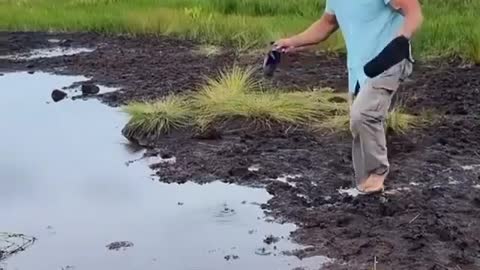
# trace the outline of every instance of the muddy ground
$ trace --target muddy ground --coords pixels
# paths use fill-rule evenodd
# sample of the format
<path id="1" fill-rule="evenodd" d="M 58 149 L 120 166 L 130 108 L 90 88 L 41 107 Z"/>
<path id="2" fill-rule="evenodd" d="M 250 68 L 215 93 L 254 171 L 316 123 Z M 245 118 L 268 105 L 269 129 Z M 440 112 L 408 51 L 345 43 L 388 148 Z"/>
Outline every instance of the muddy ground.
<path id="1" fill-rule="evenodd" d="M 325 255 L 337 260 L 325 269 L 373 269 L 374 257 L 378 259 L 377 269 L 480 269 L 480 166 L 474 166 L 480 163 L 480 66 L 471 65 L 458 59 L 439 59 L 426 62 L 418 61 L 411 79 L 400 88 L 399 95 L 411 113 L 420 113 L 425 110 L 435 110 L 436 120 L 426 127 L 414 130 L 407 134 L 389 134 L 388 139 L 392 169 L 385 194 L 368 197 L 355 197 L 339 193 L 338 188 L 351 188 L 352 176 L 349 134 L 311 134 L 297 129 L 288 133 L 276 128 L 269 131 L 254 129 L 248 126 L 224 129 L 214 136 L 200 138 L 176 134 L 148 144 L 150 154 L 175 155 L 176 164 L 160 164 L 154 168 L 161 181 L 182 183 L 186 181 L 207 182 L 218 180 L 245 185 L 265 186 L 274 197 L 262 207 L 278 220 L 296 223 L 300 228 L 292 234 L 295 240 L 312 247 L 295 254 L 299 256 Z M 91 53 L 25 61 L 0 59 L 0 73 L 14 70 L 49 71 L 64 74 L 79 74 L 93 77 L 92 81 L 103 85 L 123 87 L 120 91 L 98 97 L 112 106 L 122 105 L 132 100 L 151 100 L 167 94 L 193 90 L 202 82 L 205 75 L 216 75 L 219 68 L 230 66 L 234 63 L 261 65 L 262 53 L 238 54 L 225 47 L 219 55 L 207 56 L 196 52 L 198 43 L 162 37 L 107 37 L 89 34 L 0 33 L 0 55 L 24 52 L 31 49 L 55 46 L 97 48 Z M 345 56 L 307 53 L 289 58 L 273 79 L 263 81 L 286 90 L 291 89 L 329 87 L 344 91 L 346 87 Z M 302 176 L 284 182 L 271 180 L 286 174 Z M 59 43 L 53 44 L 47 39 L 60 39 Z M 258 170 L 248 170 L 251 165 L 257 165 Z"/>

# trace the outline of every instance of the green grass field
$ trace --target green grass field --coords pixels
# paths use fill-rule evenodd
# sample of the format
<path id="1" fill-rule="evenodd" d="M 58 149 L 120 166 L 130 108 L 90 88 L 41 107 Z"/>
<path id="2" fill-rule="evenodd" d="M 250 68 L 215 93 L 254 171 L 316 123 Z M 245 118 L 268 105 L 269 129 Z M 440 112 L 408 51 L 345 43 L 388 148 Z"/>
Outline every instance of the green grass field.
<path id="1" fill-rule="evenodd" d="M 324 7 L 324 0 L 297 0 L 293 1 L 271 0 L 0 0 L 0 29 L 5 30 L 45 30 L 68 31 L 91 31 L 108 33 L 125 32 L 137 34 L 147 33 L 172 35 L 196 39 L 203 42 L 213 44 L 232 45 L 238 48 L 267 45 L 269 41 L 301 31 L 321 15 Z M 450 56 L 455 55 L 480 62 L 480 21 L 477 14 L 480 9 L 480 0 L 422 0 L 426 19 L 422 30 L 415 40 L 416 54 L 423 57 L 432 56 Z M 331 50 L 343 50 L 343 42 L 341 37 L 337 36 L 328 42 L 322 47 Z"/>

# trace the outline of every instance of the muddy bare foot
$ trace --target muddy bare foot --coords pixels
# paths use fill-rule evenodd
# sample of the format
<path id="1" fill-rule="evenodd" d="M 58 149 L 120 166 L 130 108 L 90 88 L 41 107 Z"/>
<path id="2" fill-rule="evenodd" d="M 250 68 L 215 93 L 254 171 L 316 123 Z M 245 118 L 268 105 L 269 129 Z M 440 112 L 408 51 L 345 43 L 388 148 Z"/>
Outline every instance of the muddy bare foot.
<path id="1" fill-rule="evenodd" d="M 384 187 L 384 182 L 386 177 L 385 175 L 381 175 L 371 174 L 364 183 L 359 186 L 359 190 L 362 192 L 369 193 L 381 191 Z"/>

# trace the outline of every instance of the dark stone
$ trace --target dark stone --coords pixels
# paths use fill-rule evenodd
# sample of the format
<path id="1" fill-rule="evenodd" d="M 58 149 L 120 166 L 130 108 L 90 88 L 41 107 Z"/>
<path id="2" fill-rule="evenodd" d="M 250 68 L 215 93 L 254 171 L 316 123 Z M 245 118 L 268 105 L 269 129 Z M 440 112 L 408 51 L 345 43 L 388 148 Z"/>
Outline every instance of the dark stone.
<path id="1" fill-rule="evenodd" d="M 448 144 L 448 140 L 442 137 L 439 137 L 441 138 L 437 138 L 439 139 L 437 140 L 439 144 L 443 145 L 447 145 Z"/>
<path id="2" fill-rule="evenodd" d="M 224 256 L 224 259 L 228 261 L 231 260 L 235 260 L 239 259 L 239 256 L 237 255 L 231 254 L 233 255 L 228 255 Z"/>
<path id="3" fill-rule="evenodd" d="M 100 88 L 97 86 L 93 84 L 82 84 L 81 89 L 83 95 L 94 95 L 99 93 L 100 92 Z"/>
<path id="4" fill-rule="evenodd" d="M 193 136 L 194 139 L 207 140 L 217 140 L 222 139 L 222 135 L 221 134 L 217 129 L 213 128 L 209 128 L 205 130 L 198 132 L 195 134 Z"/>
<path id="5" fill-rule="evenodd" d="M 29 74 L 34 74 L 36 72 L 32 70 L 27 72 Z"/>
<path id="6" fill-rule="evenodd" d="M 127 241 L 120 241 L 116 242 L 113 242 L 107 245 L 106 247 L 110 250 L 116 250 L 116 251 L 121 249 L 125 249 L 131 247 L 132 247 L 135 245 L 131 242 Z"/>
<path id="7" fill-rule="evenodd" d="M 228 172 L 229 175 L 235 177 L 242 177 L 248 174 L 249 174 L 249 172 L 248 168 L 244 167 L 233 167 L 235 168 L 231 168 Z"/>
<path id="8" fill-rule="evenodd" d="M 66 47 L 71 47 L 73 40 L 69 39 L 66 39 L 61 42 L 61 46 Z"/>
<path id="9" fill-rule="evenodd" d="M 163 159 L 169 159 L 173 157 L 173 153 L 171 152 L 166 150 L 162 150 L 161 152 L 160 150 L 160 157 Z"/>
<path id="10" fill-rule="evenodd" d="M 67 95 L 66 93 L 60 90 L 56 89 L 52 91 L 51 96 L 54 102 L 57 102 L 64 99 Z"/>
<path id="11" fill-rule="evenodd" d="M 277 243 L 280 240 L 279 237 L 276 237 L 272 235 L 270 235 L 266 237 L 263 241 L 265 244 L 269 245 L 273 243 Z"/>
<path id="12" fill-rule="evenodd" d="M 479 197 L 475 197 L 473 200 L 473 205 L 475 205 L 475 206 L 480 208 L 480 195 Z"/>

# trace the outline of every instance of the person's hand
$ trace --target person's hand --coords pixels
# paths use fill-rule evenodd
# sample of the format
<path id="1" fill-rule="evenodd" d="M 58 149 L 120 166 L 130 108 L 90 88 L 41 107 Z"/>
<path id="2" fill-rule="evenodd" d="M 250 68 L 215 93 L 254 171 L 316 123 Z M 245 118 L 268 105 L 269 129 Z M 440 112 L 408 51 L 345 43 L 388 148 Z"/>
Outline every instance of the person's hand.
<path id="1" fill-rule="evenodd" d="M 273 45 L 275 49 L 283 53 L 287 53 L 292 52 L 295 50 L 296 45 L 293 40 L 292 38 L 285 38 L 283 39 L 277 40 Z"/>

